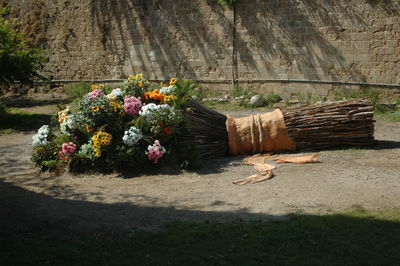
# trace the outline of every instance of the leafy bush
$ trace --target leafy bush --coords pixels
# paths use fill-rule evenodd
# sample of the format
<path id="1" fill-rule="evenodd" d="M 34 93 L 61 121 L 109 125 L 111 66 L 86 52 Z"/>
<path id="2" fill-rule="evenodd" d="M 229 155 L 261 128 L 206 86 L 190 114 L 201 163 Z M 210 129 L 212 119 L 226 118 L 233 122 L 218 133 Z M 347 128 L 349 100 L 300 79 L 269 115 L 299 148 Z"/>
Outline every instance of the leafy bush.
<path id="1" fill-rule="evenodd" d="M 275 92 L 269 92 L 269 93 L 265 95 L 265 99 L 268 106 L 272 106 L 275 103 L 277 103 L 281 101 L 282 99 L 279 95 L 274 93 Z"/>
<path id="2" fill-rule="evenodd" d="M 301 104 L 310 105 L 312 103 L 312 99 L 313 97 L 312 93 L 308 92 L 306 93 L 299 93 L 295 94 L 298 98 L 298 99 Z"/>
<path id="3" fill-rule="evenodd" d="M 0 116 L 6 113 L 6 108 L 7 108 L 5 104 L 1 102 L 0 103 Z"/>
<path id="4" fill-rule="evenodd" d="M 238 2 L 240 1 L 238 0 L 217 0 L 217 3 L 224 6 L 231 6 L 237 3 Z"/>
<path id="5" fill-rule="evenodd" d="M 334 89 L 333 93 L 335 100 L 341 100 L 355 98 L 366 98 L 372 102 L 375 108 L 375 109 L 380 107 L 378 105 L 381 101 L 380 94 L 379 90 L 373 88 L 367 87 L 361 87 L 361 89 L 357 90 L 353 90 L 346 88 Z"/>
<path id="6" fill-rule="evenodd" d="M 7 8 L 0 8 L 0 69 L 2 70 L 0 73 L 0 94 L 2 93 L 1 88 L 13 82 L 17 81 L 23 84 L 30 84 L 34 79 L 43 77 L 38 72 L 43 66 L 45 59 L 43 50 L 29 48 L 28 43 L 24 35 L 15 29 L 15 22 L 8 20 L 5 18 L 8 12 Z"/>
<path id="7" fill-rule="evenodd" d="M 91 91 L 91 86 L 90 84 L 85 82 L 80 82 L 82 83 L 78 83 L 70 85 L 65 87 L 64 90 L 67 95 L 76 99 L 81 98 L 85 95 Z"/>

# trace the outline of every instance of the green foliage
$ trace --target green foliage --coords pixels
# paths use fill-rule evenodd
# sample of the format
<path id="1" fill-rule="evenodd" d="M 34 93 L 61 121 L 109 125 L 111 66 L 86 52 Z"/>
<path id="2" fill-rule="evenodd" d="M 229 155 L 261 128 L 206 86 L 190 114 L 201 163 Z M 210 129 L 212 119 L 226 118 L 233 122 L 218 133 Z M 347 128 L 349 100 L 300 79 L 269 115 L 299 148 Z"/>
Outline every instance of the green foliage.
<path id="1" fill-rule="evenodd" d="M 196 97 L 200 100 L 207 98 L 212 98 L 219 97 L 223 94 L 220 91 L 206 88 L 204 87 L 196 87 L 195 89 L 191 91 L 191 96 L 195 96 Z"/>
<path id="2" fill-rule="evenodd" d="M 386 112 L 380 112 L 376 113 L 377 116 L 389 121 L 396 122 L 400 122 L 400 112 L 390 111 Z"/>
<path id="3" fill-rule="evenodd" d="M 321 215 L 291 215 L 288 219 L 270 220 L 266 222 L 204 223 L 177 222 L 166 226 L 161 230 L 150 231 L 134 230 L 126 234 L 85 234 L 85 237 L 73 238 L 39 237 L 34 234 L 18 236 L 3 233 L 0 237 L 0 259 L 4 265 L 47 265 L 397 265 L 400 260 L 400 211 L 396 209 L 374 212 L 361 209 L 340 213 Z M 96 204 L 89 202 L 88 206 L 103 208 L 116 208 L 115 213 L 120 214 L 121 204 Z M 148 211 L 163 213 L 177 210 L 152 207 Z M 185 210 L 179 210 L 180 214 L 185 214 Z"/>
<path id="4" fill-rule="evenodd" d="M 56 167 L 58 160 L 58 154 L 59 146 L 55 143 L 50 142 L 44 145 L 34 147 L 34 149 L 32 153 L 31 159 L 35 166 L 40 167 L 42 171 L 43 170 L 54 170 Z"/>
<path id="5" fill-rule="evenodd" d="M 380 101 L 380 92 L 376 89 L 368 87 L 363 87 L 359 90 L 352 90 L 347 88 L 343 88 L 335 89 L 333 92 L 334 97 L 337 101 L 346 99 L 357 98 L 368 98 L 374 105 L 375 107 Z"/>
<path id="6" fill-rule="evenodd" d="M 217 0 L 217 3 L 223 6 L 232 6 L 238 2 L 240 1 L 238 0 Z"/>
<path id="7" fill-rule="evenodd" d="M 8 11 L 6 7 L 5 8 L 0 9 L 0 70 L 1 68 L 0 77 L 0 88 L 6 85 L 16 81 L 26 84 L 32 83 L 34 79 L 43 77 L 38 72 L 43 66 L 45 59 L 43 50 L 29 48 L 28 43 L 24 35 L 15 29 L 15 22 L 5 19 Z"/>
<path id="8" fill-rule="evenodd" d="M 382 113 L 386 113 L 386 112 L 390 113 L 394 111 L 393 108 L 391 108 L 384 104 L 382 104 L 382 99 L 379 91 L 380 90 L 366 86 L 358 90 L 352 90 L 345 88 L 337 89 L 333 91 L 333 94 L 335 98 L 335 100 L 339 100 L 355 98 L 366 98 L 370 101 L 371 101 L 373 105 L 376 112 Z M 399 98 L 396 103 L 397 105 L 400 101 L 400 99 Z"/>
<path id="9" fill-rule="evenodd" d="M 79 99 L 91 91 L 91 86 L 90 84 L 85 82 L 80 82 L 82 83 L 76 83 L 65 87 L 64 90 L 67 95 L 75 99 Z"/>
<path id="10" fill-rule="evenodd" d="M 265 95 L 265 99 L 267 103 L 268 106 L 272 106 L 272 105 L 281 101 L 282 99 L 279 95 L 274 93 L 275 92 L 269 92 L 269 93 Z"/>
<path id="11" fill-rule="evenodd" d="M 250 90 L 242 88 L 243 87 L 237 86 L 235 87 L 234 87 L 231 95 L 233 96 L 231 97 L 239 97 L 244 96 L 245 99 L 249 99 L 253 96 L 257 94 L 256 93 Z"/>
<path id="12" fill-rule="evenodd" d="M 238 103 L 239 106 L 247 108 L 250 108 L 251 106 L 249 103 L 250 98 L 255 95 L 256 95 L 256 93 L 250 90 L 242 88 L 243 87 L 237 86 L 233 88 L 233 90 L 231 96 L 237 98 L 235 97 L 240 97 L 240 99 Z"/>
<path id="13" fill-rule="evenodd" d="M 0 103 L 0 134 L 12 133 L 16 131 L 30 131 L 39 128 L 42 124 L 46 124 L 50 122 L 51 116 L 44 114 L 39 114 L 27 112 L 17 108 L 9 108 L 4 105 Z"/>
<path id="14" fill-rule="evenodd" d="M 200 87 L 199 84 L 189 80 L 178 80 L 175 84 L 176 87 L 174 91 L 176 98 L 177 99 L 173 100 L 173 105 L 174 107 L 179 109 L 183 109 L 187 107 L 188 100 L 190 96 L 195 95 L 196 91 L 199 91 Z"/>
<path id="15" fill-rule="evenodd" d="M 308 92 L 306 93 L 297 93 L 296 96 L 297 96 L 299 101 L 301 104 L 310 105 L 312 102 L 312 97 L 313 99 L 312 93 Z"/>
<path id="16" fill-rule="evenodd" d="M 5 104 L 1 102 L 0 103 L 0 116 L 5 114 L 6 112 L 6 108 L 7 108 Z"/>

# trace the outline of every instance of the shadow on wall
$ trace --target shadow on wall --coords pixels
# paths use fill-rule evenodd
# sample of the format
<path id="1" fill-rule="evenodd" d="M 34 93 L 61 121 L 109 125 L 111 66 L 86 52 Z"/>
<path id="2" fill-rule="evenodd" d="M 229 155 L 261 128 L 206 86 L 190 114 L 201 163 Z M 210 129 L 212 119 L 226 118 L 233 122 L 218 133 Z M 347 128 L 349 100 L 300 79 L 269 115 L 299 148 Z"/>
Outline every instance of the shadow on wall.
<path id="1" fill-rule="evenodd" d="M 378 7 L 381 8 L 389 15 L 399 16 L 400 14 L 400 3 L 396 0 L 395 1 L 391 0 L 367 0 L 367 2 L 371 7 L 378 8 Z"/>
<path id="2" fill-rule="evenodd" d="M 196 77 L 197 70 L 202 67 L 198 65 L 193 66 L 189 61 L 203 60 L 204 64 L 204 71 L 215 71 L 217 61 L 226 57 L 227 43 L 219 42 L 220 36 L 215 36 L 215 33 L 207 29 L 209 19 L 202 14 L 207 4 L 203 2 L 203 8 L 199 6 L 200 1 L 170 1 L 166 2 L 160 1 L 132 0 L 114 0 L 98 1 L 92 0 L 92 25 L 100 28 L 105 34 L 103 41 L 104 47 L 111 50 L 118 55 L 121 65 L 127 64 L 132 67 L 131 72 L 143 71 L 149 73 L 161 73 L 161 77 L 169 77 L 177 75 L 188 77 Z M 225 17 L 220 17 L 220 22 L 223 29 L 222 35 L 229 38 L 228 31 L 230 27 L 226 22 Z M 115 39 L 122 40 L 122 48 L 117 44 Z M 220 8 L 214 4 L 213 8 Z"/>
<path id="3" fill-rule="evenodd" d="M 322 79 L 321 75 L 342 79 L 344 74 L 354 80 L 364 79 L 357 70 L 351 68 L 343 55 L 342 51 L 334 46 L 326 37 L 330 36 L 337 40 L 341 40 L 345 37 L 341 30 L 337 14 L 343 14 L 355 24 L 365 24 L 360 15 L 349 5 L 343 6 L 342 1 L 323 0 L 319 1 L 289 1 L 273 0 L 271 1 L 257 1 L 252 5 L 242 1 L 239 7 L 239 26 L 251 35 L 250 43 L 238 44 L 239 61 L 245 65 L 254 53 L 259 53 L 266 69 L 271 68 L 270 62 L 278 59 L 280 64 L 274 66 L 279 72 L 283 72 L 288 77 L 295 73 L 301 73 L 306 79 Z M 326 27 L 328 32 L 323 35 L 320 29 Z M 249 16 L 252 10 L 256 10 L 254 16 Z M 250 67 L 255 68 L 252 62 Z M 252 49 L 247 48 L 252 45 Z"/>
<path id="4" fill-rule="evenodd" d="M 92 27 L 98 27 L 103 34 L 102 41 L 104 48 L 112 50 L 117 56 L 123 72 L 133 72 L 142 71 L 155 74 L 161 77 L 179 76 L 186 77 L 209 77 L 210 73 L 223 78 L 230 78 L 232 73 L 232 35 L 233 25 L 232 12 L 219 6 L 213 0 L 179 1 L 143 0 L 111 0 L 99 1 L 91 0 L 92 16 Z M 263 1 L 240 1 L 237 8 L 236 36 L 235 40 L 238 59 L 239 74 L 248 74 L 254 77 L 280 78 L 295 75 L 310 79 L 319 79 L 328 78 L 342 80 L 346 78 L 353 81 L 363 81 L 367 78 L 357 70 L 357 63 L 349 61 L 338 46 L 341 41 L 350 41 L 350 32 L 356 28 L 369 32 L 369 26 L 361 13 L 362 8 L 354 6 L 347 1 L 320 0 L 310 1 L 275 0 Z M 379 6 L 391 16 L 399 13 L 392 1 L 368 0 L 365 5 L 372 7 Z M 342 26 L 343 20 L 351 24 L 350 29 Z"/>

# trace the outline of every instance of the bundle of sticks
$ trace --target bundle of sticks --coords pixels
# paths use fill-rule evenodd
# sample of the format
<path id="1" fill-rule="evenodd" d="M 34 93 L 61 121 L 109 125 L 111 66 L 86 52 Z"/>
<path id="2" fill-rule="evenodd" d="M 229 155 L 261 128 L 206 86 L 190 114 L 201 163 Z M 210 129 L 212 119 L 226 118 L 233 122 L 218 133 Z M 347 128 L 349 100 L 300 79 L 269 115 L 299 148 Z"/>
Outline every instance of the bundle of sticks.
<path id="1" fill-rule="evenodd" d="M 373 106 L 371 102 L 365 99 L 353 99 L 349 100 L 294 108 L 282 111 L 289 137 L 295 142 L 297 149 L 315 149 L 348 145 L 356 146 L 363 145 L 368 145 L 374 143 L 374 129 Z M 189 110 L 184 113 L 185 130 L 181 137 L 181 142 L 190 141 L 195 143 L 197 152 L 201 159 L 206 159 L 228 155 L 228 136 L 226 126 L 227 116 L 204 106 L 197 101 L 191 100 Z"/>
<path id="2" fill-rule="evenodd" d="M 372 103 L 364 99 L 349 100 L 325 104 L 314 105 L 291 109 L 283 112 L 285 123 L 290 136 L 294 141 L 298 149 L 319 148 L 332 147 L 346 145 L 368 145 L 373 143 L 374 139 L 374 129 L 373 108 Z"/>

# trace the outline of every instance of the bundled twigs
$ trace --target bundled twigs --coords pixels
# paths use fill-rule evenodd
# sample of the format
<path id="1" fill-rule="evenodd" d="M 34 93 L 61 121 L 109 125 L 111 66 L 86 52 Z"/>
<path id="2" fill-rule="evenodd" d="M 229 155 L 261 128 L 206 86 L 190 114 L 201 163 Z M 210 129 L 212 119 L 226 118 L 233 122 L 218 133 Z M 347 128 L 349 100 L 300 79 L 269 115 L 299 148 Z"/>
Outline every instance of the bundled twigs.
<path id="1" fill-rule="evenodd" d="M 364 99 L 354 99 L 339 102 L 302 107 L 288 110 L 283 112 L 286 126 L 290 136 L 295 142 L 298 149 L 313 148 L 332 147 L 342 145 L 367 145 L 373 143 L 374 139 L 373 133 L 374 133 L 373 107 L 372 103 Z"/>
<path id="2" fill-rule="evenodd" d="M 180 141 L 186 142 L 189 146 L 192 142 L 196 147 L 197 156 L 202 159 L 206 159 L 223 156 L 227 155 L 228 144 L 226 127 L 225 123 L 227 118 L 226 116 L 216 111 L 206 107 L 195 100 L 190 100 L 190 108 L 184 114 L 184 120 L 185 126 L 183 134 L 180 137 Z"/>
<path id="3" fill-rule="evenodd" d="M 368 145 L 374 143 L 374 130 L 373 109 L 372 103 L 364 99 L 353 99 L 344 101 L 308 106 L 294 108 L 283 111 L 284 120 L 290 137 L 295 143 L 297 149 L 307 149 L 331 147 L 346 145 Z M 180 141 L 188 145 L 192 142 L 196 147 L 197 155 L 202 159 L 224 156 L 228 154 L 228 137 L 226 125 L 227 117 L 222 114 L 204 106 L 197 101 L 191 100 L 189 110 L 184 113 L 185 128 L 183 133 L 180 137 Z"/>

